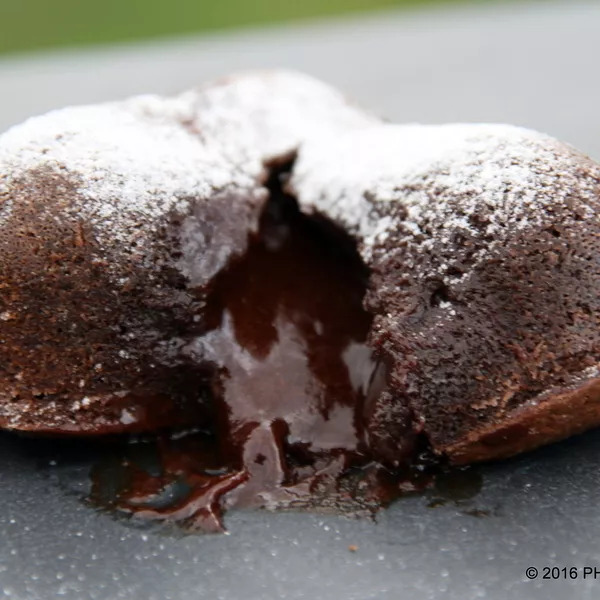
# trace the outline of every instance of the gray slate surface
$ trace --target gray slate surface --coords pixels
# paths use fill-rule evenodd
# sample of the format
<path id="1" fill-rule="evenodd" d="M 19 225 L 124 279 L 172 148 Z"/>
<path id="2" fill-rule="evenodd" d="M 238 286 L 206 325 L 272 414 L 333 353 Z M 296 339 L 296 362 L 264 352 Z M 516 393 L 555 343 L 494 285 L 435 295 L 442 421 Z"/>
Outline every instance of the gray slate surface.
<path id="1" fill-rule="evenodd" d="M 300 514 L 234 513 L 228 520 L 230 536 L 184 536 L 137 526 L 96 511 L 82 502 L 92 457 L 79 451 L 51 466 L 37 445 L 0 434 L 0 597 L 28 600 L 61 597 L 71 599 L 305 599 L 530 599 L 597 598 L 600 594 L 600 579 L 565 581 L 526 580 L 526 566 L 600 566 L 600 474 L 596 466 L 600 451 L 600 432 L 595 432 L 514 460 L 481 468 L 482 490 L 474 497 L 428 509 L 432 495 L 402 499 L 374 522 Z M 568 2 L 497 6 L 416 13 L 387 13 L 357 19 L 86 52 L 0 60 L 0 130 L 32 114 L 68 104 L 105 100 L 141 92 L 174 92 L 214 76 L 249 67 L 287 66 L 303 70 L 339 85 L 360 101 L 396 120 L 431 122 L 458 121 L 506 121 L 550 132 L 600 158 L 599 100 L 600 4 Z M 347 550 L 351 543 L 359 546 L 354 554 Z"/>

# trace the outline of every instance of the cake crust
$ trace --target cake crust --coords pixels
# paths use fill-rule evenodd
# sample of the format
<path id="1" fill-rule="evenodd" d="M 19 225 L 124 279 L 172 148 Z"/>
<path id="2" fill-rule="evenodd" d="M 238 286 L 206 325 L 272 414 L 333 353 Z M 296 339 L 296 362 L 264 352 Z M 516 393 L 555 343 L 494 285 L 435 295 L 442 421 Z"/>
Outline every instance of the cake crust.
<path id="1" fill-rule="evenodd" d="M 329 145 L 308 146 L 301 151 L 292 184 L 305 210 L 323 214 L 356 234 L 363 258 L 372 271 L 366 306 L 375 316 L 370 343 L 389 366 L 388 393 L 411 408 L 414 429 L 425 432 L 435 451 L 461 463 L 506 456 L 599 424 L 594 370 L 600 362 L 600 308 L 597 291 L 600 283 L 599 241 L 600 167 L 585 156 L 547 136 L 518 128 L 494 125 L 404 126 L 386 125 L 349 134 Z M 481 440 L 503 430 L 506 422 L 522 432 L 518 442 L 483 446 Z M 571 391 L 576 382 L 587 390 L 583 396 Z M 572 413 L 567 420 L 567 397 L 572 401 Z M 540 420 L 540 432 L 532 425 L 536 414 Z M 563 407 L 563 417 L 558 417 L 554 407 Z M 585 414 L 577 413 L 583 402 Z"/>
<path id="2" fill-rule="evenodd" d="M 558 441 L 583 432 L 600 424 L 600 378 L 595 377 L 575 385 L 548 391 L 509 413 L 504 416 L 500 424 L 493 424 L 471 431 L 459 442 L 446 448 L 445 452 L 450 456 L 454 464 L 466 464 L 473 462 L 510 457 L 552 442 Z"/>

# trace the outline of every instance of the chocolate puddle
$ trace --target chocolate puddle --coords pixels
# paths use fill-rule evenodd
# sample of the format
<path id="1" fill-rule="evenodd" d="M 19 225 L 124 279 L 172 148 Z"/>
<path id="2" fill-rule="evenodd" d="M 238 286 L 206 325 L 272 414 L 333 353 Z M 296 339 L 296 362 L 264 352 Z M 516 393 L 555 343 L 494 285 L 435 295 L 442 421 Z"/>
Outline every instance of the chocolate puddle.
<path id="1" fill-rule="evenodd" d="M 348 238 L 329 226 L 300 214 L 293 200 L 281 192 L 281 172 L 271 179 L 272 200 L 263 216 L 259 233 L 251 240 L 248 253 L 216 278 L 203 313 L 205 333 L 188 341 L 182 351 L 194 364 L 213 367 L 214 425 L 209 432 L 199 432 L 174 439 L 162 438 L 156 463 L 152 470 L 126 458 L 117 479 L 124 483 L 107 502 L 119 509 L 151 519 L 176 520 L 198 530 L 222 531 L 222 512 L 233 507 L 288 508 L 327 508 L 345 512 L 372 511 L 416 485 L 422 469 L 386 469 L 374 461 L 364 438 L 362 408 L 377 366 L 365 342 L 372 318 L 361 306 L 369 275 Z M 106 504 L 101 468 L 96 470 L 93 497 Z"/>

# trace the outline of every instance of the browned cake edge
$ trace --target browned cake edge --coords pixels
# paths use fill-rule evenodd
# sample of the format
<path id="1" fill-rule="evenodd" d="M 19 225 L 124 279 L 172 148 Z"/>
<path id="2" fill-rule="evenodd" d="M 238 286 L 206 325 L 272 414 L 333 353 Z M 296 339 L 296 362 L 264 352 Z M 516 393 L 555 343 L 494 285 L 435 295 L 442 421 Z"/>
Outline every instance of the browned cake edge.
<path id="1" fill-rule="evenodd" d="M 107 393 L 74 401 L 71 395 L 55 398 L 47 402 L 30 398 L 11 402 L 0 397 L 0 402 L 4 403 L 0 410 L 0 429 L 55 435 L 86 436 L 125 433 L 140 433 L 154 431 L 167 427 L 196 427 L 205 425 L 210 418 L 207 402 L 200 399 L 200 382 L 196 382 L 197 396 L 183 394 L 180 390 L 165 390 L 158 394 L 149 392 L 123 395 Z M 176 383 L 184 384 L 184 380 Z"/>
<path id="2" fill-rule="evenodd" d="M 458 442 L 435 450 L 446 455 L 452 464 L 459 465 L 495 459 L 506 458 L 541 446 L 553 442 L 558 441 L 600 425 L 600 377 L 595 377 L 571 386 L 547 391 L 514 410 L 499 422 L 471 431 Z"/>

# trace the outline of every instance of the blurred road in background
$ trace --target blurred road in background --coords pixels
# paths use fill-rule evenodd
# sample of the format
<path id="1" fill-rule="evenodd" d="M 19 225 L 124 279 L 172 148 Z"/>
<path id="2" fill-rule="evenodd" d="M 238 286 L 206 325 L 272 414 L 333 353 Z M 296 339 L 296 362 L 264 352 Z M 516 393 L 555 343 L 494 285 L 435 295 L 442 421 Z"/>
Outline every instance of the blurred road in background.
<path id="1" fill-rule="evenodd" d="M 377 13 L 366 16 L 329 20 L 314 24 L 290 26 L 82 51 L 46 53 L 36 57 L 0 59 L 0 130 L 40 112 L 70 104 L 95 102 L 146 92 L 173 93 L 214 77 L 245 68 L 286 67 L 305 71 L 341 87 L 358 101 L 393 120 L 415 122 L 480 121 L 511 122 L 548 132 L 600 158 L 598 59 L 600 55 L 600 2 L 568 1 L 564 2 L 467 6 Z"/>

